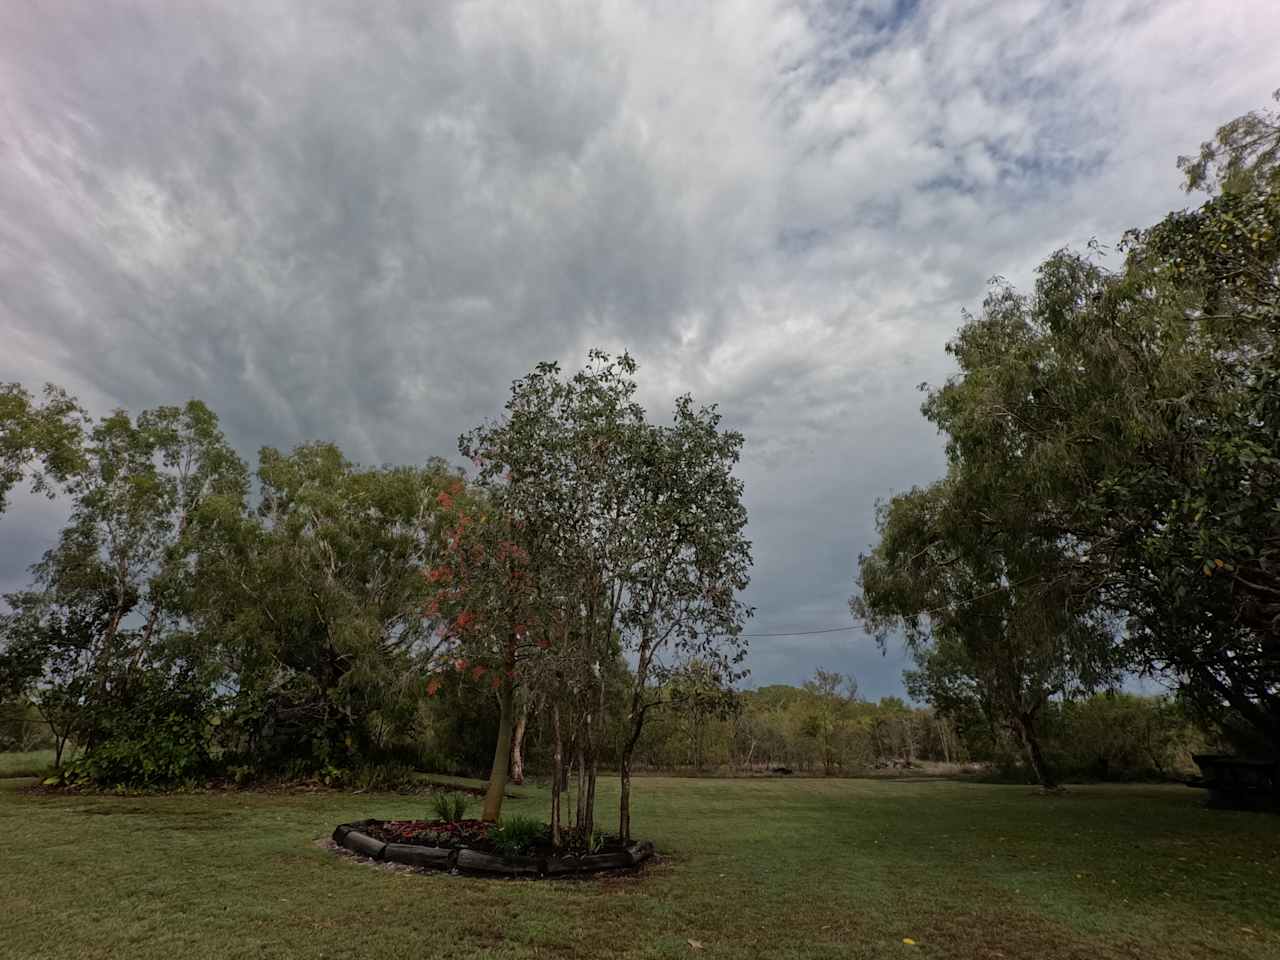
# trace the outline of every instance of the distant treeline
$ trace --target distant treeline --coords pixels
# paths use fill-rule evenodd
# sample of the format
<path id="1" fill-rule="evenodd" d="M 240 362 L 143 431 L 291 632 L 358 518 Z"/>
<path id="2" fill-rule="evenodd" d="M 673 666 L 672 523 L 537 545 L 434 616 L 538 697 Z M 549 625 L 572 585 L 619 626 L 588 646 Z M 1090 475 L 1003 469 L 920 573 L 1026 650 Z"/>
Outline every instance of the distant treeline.
<path id="1" fill-rule="evenodd" d="M 948 718 L 891 696 L 874 702 L 859 699 L 849 679 L 822 671 L 804 686 L 774 685 L 742 692 L 714 712 L 688 707 L 672 709 L 648 726 L 636 751 L 636 768 L 650 772 L 738 776 L 786 772 L 806 776 L 858 776 L 884 770 L 920 768 L 929 765 L 971 766 L 974 773 L 1023 782 L 1034 781 L 1020 744 L 979 717 Z M 1212 739 L 1174 698 L 1117 693 L 1052 704 L 1044 719 L 1047 756 L 1066 780 L 1178 780 L 1194 772 L 1191 755 L 1212 745 Z M 496 698 L 475 698 L 461 681 L 420 703 L 413 726 L 400 743 L 388 743 L 379 755 L 383 776 L 395 779 L 396 767 L 486 777 L 500 712 Z M 0 751 L 52 749 L 57 738 L 31 703 L 0 704 Z M 552 743 L 548 729 L 526 720 L 522 738 L 512 745 L 519 777 L 549 777 Z M 626 727 L 618 716 L 609 720 L 600 759 L 606 769 L 616 768 Z M 615 666 L 619 679 L 627 669 L 621 662 Z"/>

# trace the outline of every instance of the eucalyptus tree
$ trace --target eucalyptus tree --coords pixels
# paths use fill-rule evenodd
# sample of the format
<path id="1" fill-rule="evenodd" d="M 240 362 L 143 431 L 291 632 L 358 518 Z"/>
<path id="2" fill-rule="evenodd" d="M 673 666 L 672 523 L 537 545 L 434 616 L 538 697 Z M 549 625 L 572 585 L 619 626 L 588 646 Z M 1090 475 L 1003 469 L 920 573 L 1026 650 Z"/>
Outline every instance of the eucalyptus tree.
<path id="1" fill-rule="evenodd" d="M 1207 188 L 1211 197 L 1198 208 L 1172 213 L 1154 226 L 1125 235 L 1121 268 L 1109 271 L 1095 256 L 1059 251 L 1044 262 L 1029 297 L 1000 283 L 949 346 L 961 372 L 929 396 L 924 412 L 948 438 L 949 472 L 942 500 L 963 503 L 961 543 L 975 543 L 988 530 L 1007 558 L 1016 557 L 1022 533 L 1050 552 L 1046 578 L 1072 609 L 1123 619 L 1117 652 L 1134 666 L 1173 674 L 1186 697 L 1223 721 L 1244 742 L 1280 749 L 1280 452 L 1280 115 L 1256 112 L 1225 125 L 1196 158 L 1182 160 L 1189 188 Z M 921 535 L 918 550 L 933 542 Z"/>
<path id="2" fill-rule="evenodd" d="M 55 544 L 34 567 L 33 587 L 8 599 L 13 612 L 0 626 L 5 655 L 29 664 L 32 698 L 68 729 L 75 716 L 73 735 L 91 754 L 129 715 L 128 707 L 136 691 L 147 689 L 149 702 L 155 702 L 155 682 L 200 676 L 206 666 L 204 651 L 193 635 L 193 603 L 198 587 L 194 574 L 196 517 L 218 501 L 235 511 L 244 509 L 246 468 L 226 442 L 211 411 L 194 399 L 182 407 L 161 407 L 141 413 L 135 420 L 120 410 L 95 423 L 82 421 L 88 431 L 78 439 L 64 432 L 59 443 L 75 457 L 60 461 L 61 486 L 72 500 L 70 518 Z"/>
<path id="3" fill-rule="evenodd" d="M 333 444 L 311 443 L 287 453 L 264 447 L 258 460 L 259 504 L 253 513 L 234 510 L 206 513 L 198 566 L 200 627 L 220 661 L 223 685 L 233 705 L 223 733 L 232 752 L 244 755 L 251 766 L 314 770 L 328 766 L 341 770 L 362 764 L 408 740 L 427 664 L 438 643 L 425 605 L 429 593 L 421 571 L 434 566 L 441 553 L 444 522 L 438 496 L 458 480 L 440 460 L 418 467 L 366 468 L 350 462 Z"/>
<path id="4" fill-rule="evenodd" d="M 634 360 L 593 351 L 585 367 L 569 379 L 562 378 L 557 365 L 545 362 L 514 383 L 504 416 L 462 435 L 458 448 L 475 466 L 474 486 L 488 504 L 481 530 L 491 531 L 487 547 L 463 554 L 482 560 L 463 584 L 468 600 L 467 649 L 485 651 L 485 643 L 502 646 L 503 673 L 542 685 L 543 700 L 553 712 L 558 747 L 561 743 L 561 720 L 568 721 L 578 747 L 579 799 L 577 829 L 591 833 L 599 735 L 604 707 L 604 668 L 615 640 L 620 590 L 616 569 L 629 550 L 626 440 L 643 422 L 643 411 L 632 401 Z M 511 684 L 498 680 L 503 709 L 485 814 L 496 818 L 507 773 L 513 711 Z M 539 650 L 543 652 L 541 670 L 533 667 Z"/>
<path id="5" fill-rule="evenodd" d="M 651 711 L 671 700 L 664 694 L 673 679 L 693 664 L 720 689 L 726 689 L 746 675 L 741 666 L 747 650 L 741 627 L 751 612 L 738 597 L 748 584 L 751 561 L 750 543 L 745 538 L 747 515 L 742 499 L 743 482 L 733 473 L 744 441 L 740 433 L 722 428 L 722 417 L 715 407 L 695 407 L 690 396 L 677 397 L 671 425 L 638 431 L 628 452 L 631 544 L 618 584 L 622 642 L 635 664 L 627 707 L 628 730 L 620 754 L 619 830 L 624 839 L 630 839 L 632 757 Z"/>
<path id="6" fill-rule="evenodd" d="M 882 645 L 899 630 L 930 683 L 922 691 L 940 710 L 954 705 L 941 693 L 969 690 L 992 722 L 1006 727 L 1025 748 L 1027 760 L 1042 787 L 1052 790 L 1058 783 L 1042 751 L 1042 716 L 1052 699 L 1079 696 L 1117 680 L 1113 625 L 1102 609 L 1075 600 L 1074 556 L 1054 539 L 1015 522 L 1016 505 L 985 493 L 971 501 L 964 486 L 974 480 L 954 465 L 947 480 L 896 496 L 878 512 L 879 543 L 859 561 L 859 593 L 851 603 L 854 611 Z"/>
<path id="7" fill-rule="evenodd" d="M 609 703 L 609 676 L 621 650 L 638 665 L 626 705 L 628 741 L 622 752 L 622 830 L 629 832 L 630 758 L 649 711 L 651 694 L 679 664 L 696 658 L 714 666 L 726 684 L 733 681 L 742 658 L 741 623 L 747 612 L 736 596 L 745 585 L 750 559 L 740 481 L 732 475 L 742 443 L 741 434 L 723 430 L 715 408 L 695 408 L 688 397 L 678 398 L 671 426 L 652 426 L 636 399 L 635 362 L 627 353 L 614 357 L 597 349 L 574 376 L 563 378 L 557 365 L 546 362 L 514 384 L 504 416 L 461 437 L 459 450 L 477 466 L 474 482 L 501 523 L 502 537 L 520 551 L 519 588 L 505 572 L 472 616 L 486 620 L 488 642 L 506 635 L 509 654 L 529 651 L 510 672 L 538 689 L 551 717 L 557 773 L 564 767 L 564 734 L 576 745 L 572 763 L 578 774 L 576 830 L 588 837 L 594 828 L 595 790 Z M 509 714 L 504 710 L 489 791 L 506 775 Z M 520 599 L 520 627 L 529 640 L 521 644 L 510 605 Z M 556 776 L 552 824 L 558 827 L 560 776 Z"/>

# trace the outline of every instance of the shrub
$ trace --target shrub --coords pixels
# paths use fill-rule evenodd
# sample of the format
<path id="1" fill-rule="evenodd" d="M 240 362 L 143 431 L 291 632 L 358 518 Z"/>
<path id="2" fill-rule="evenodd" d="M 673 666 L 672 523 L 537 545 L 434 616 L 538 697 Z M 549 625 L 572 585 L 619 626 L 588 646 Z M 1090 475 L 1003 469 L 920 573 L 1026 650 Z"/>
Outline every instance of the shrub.
<path id="1" fill-rule="evenodd" d="M 144 675 L 135 682 L 128 701 L 99 708 L 93 716 L 95 740 L 74 766 L 73 776 L 107 786 L 149 787 L 186 783 L 205 775 L 211 766 L 206 729 L 211 709 L 207 692 L 202 686 L 186 678 L 172 679 Z"/>
<path id="2" fill-rule="evenodd" d="M 513 815 L 502 819 L 501 824 L 489 834 L 496 850 L 502 856 L 516 856 L 524 854 L 535 843 L 545 837 L 548 831 L 548 826 L 536 818 L 519 815 Z"/>
<path id="3" fill-rule="evenodd" d="M 459 792 L 437 792 L 432 799 L 432 807 L 437 819 L 449 822 L 456 822 L 464 819 L 469 802 L 467 796 Z"/>

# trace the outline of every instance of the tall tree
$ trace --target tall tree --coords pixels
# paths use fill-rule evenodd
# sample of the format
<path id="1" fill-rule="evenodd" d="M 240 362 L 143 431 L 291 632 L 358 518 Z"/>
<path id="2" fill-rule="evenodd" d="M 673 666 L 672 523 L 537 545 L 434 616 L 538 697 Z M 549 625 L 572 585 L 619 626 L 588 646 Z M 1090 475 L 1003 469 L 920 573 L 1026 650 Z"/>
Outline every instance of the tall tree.
<path id="1" fill-rule="evenodd" d="M 733 473 L 744 440 L 740 433 L 723 429 L 719 412 L 713 407 L 695 407 L 689 396 L 677 398 L 671 427 L 654 427 L 636 435 L 627 454 L 626 476 L 632 497 L 628 513 L 631 531 L 628 562 L 618 575 L 623 644 L 636 662 L 627 710 L 628 731 L 621 749 L 619 830 L 624 839 L 630 839 L 632 758 L 651 710 L 668 701 L 661 692 L 676 673 L 694 662 L 723 689 L 745 676 L 741 666 L 747 650 L 741 627 L 751 612 L 738 597 L 748 584 L 751 561 L 750 544 L 745 537 L 747 514 L 742 502 L 742 482 Z"/>
<path id="2" fill-rule="evenodd" d="M 1280 452 L 1280 116 L 1258 112 L 1225 125 L 1195 160 L 1183 160 L 1188 188 L 1207 187 L 1210 200 L 1125 236 L 1121 269 L 1109 272 L 1094 257 L 1059 251 L 1041 266 L 1033 296 L 1023 297 L 1004 285 L 996 287 L 979 317 L 970 318 L 950 348 L 962 372 L 931 397 L 926 411 L 948 436 L 952 460 L 973 476 L 988 462 L 1000 465 L 1005 500 L 1018 506 L 1006 529 L 1030 526 L 1072 551 L 1073 603 L 1100 606 L 1125 619 L 1124 644 L 1135 665 L 1172 674 L 1183 682 L 1183 693 L 1220 718 L 1243 742 L 1280 752 Z"/>
<path id="3" fill-rule="evenodd" d="M 948 480 L 895 497 L 878 513 L 879 544 L 859 562 L 859 592 L 851 608 L 882 644 L 900 628 L 916 660 L 933 668 L 924 674 L 945 689 L 972 687 L 992 721 L 1007 726 L 1025 748 L 1028 762 L 1044 789 L 1058 786 L 1042 749 L 1041 716 L 1052 698 L 1084 694 L 1116 680 L 1111 623 L 1099 608 L 1075 602 L 1074 556 L 1059 542 L 1015 521 L 1016 505 L 992 488 L 983 488 L 962 462 L 953 462 Z"/>
<path id="4" fill-rule="evenodd" d="M 258 470 L 260 501 L 255 514 L 231 510 L 206 515 L 197 570 L 200 624 L 209 644 L 216 649 L 234 708 L 226 734 L 250 764 L 270 768 L 345 768 L 361 765 L 390 747 L 411 727 L 426 662 L 438 644 L 424 606 L 429 591 L 420 571 L 435 565 L 442 549 L 444 520 L 436 497 L 457 480 L 439 460 L 420 467 L 365 468 L 350 462 L 332 444 L 312 443 L 286 453 L 264 447 Z"/>
<path id="5" fill-rule="evenodd" d="M 6 655 L 33 664 L 34 698 L 47 709 L 76 718 L 74 734 L 91 755 L 129 715 L 126 705 L 144 687 L 152 704 L 163 681 L 203 670 L 203 652 L 192 636 L 195 543 L 193 519 L 210 504 L 222 500 L 241 510 L 245 494 L 245 467 L 224 440 L 214 415 L 197 400 L 180 407 L 162 407 L 141 413 L 135 421 L 120 410 L 96 423 L 81 442 L 67 442 L 76 449 L 74 471 L 63 472 L 63 485 L 73 498 L 72 514 L 57 543 L 36 566 L 33 589 L 9 598 L 14 612 L 0 624 L 0 643 Z"/>
<path id="6" fill-rule="evenodd" d="M 741 623 L 747 612 L 735 596 L 745 585 L 750 560 L 740 482 L 732 474 L 743 438 L 722 428 L 715 408 L 696 408 L 687 397 L 678 399 L 671 427 L 651 426 L 636 399 L 635 360 L 592 350 L 584 367 L 566 380 L 555 364 L 543 364 L 515 384 L 504 416 L 463 436 L 459 448 L 477 467 L 475 482 L 503 527 L 502 539 L 518 545 L 524 563 L 520 590 L 512 591 L 505 575 L 476 581 L 504 584 L 469 613 L 486 623 L 486 637 L 499 637 L 498 623 L 513 621 L 503 606 L 522 596 L 521 623 L 541 651 L 527 677 L 540 683 L 556 728 L 573 740 L 579 781 L 576 829 L 586 836 L 593 830 L 595 788 L 609 705 L 607 683 L 621 646 L 638 661 L 628 706 L 629 744 L 623 750 L 622 830 L 629 832 L 630 757 L 651 704 L 645 700 L 667 671 L 696 658 L 715 666 L 724 682 L 731 682 L 742 656 Z M 503 722 L 490 787 L 505 772 L 507 724 Z M 512 654 L 521 648 L 508 627 Z"/>

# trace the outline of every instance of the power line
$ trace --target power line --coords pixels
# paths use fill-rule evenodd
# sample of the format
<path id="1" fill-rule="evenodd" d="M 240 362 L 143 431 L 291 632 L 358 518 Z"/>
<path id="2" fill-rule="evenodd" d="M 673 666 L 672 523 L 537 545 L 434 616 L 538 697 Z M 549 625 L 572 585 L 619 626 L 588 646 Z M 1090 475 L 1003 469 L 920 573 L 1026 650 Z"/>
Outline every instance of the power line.
<path id="1" fill-rule="evenodd" d="M 829 628 L 805 631 L 776 633 L 747 633 L 739 634 L 739 636 L 753 638 L 782 637 L 805 636 L 809 635 L 826 634 L 846 631 L 860 629 L 859 625 L 849 625 L 851 626 Z"/>
<path id="2" fill-rule="evenodd" d="M 1035 578 L 1034 574 L 1018 581 L 961 599 L 953 603 L 921 611 L 919 616 L 930 616 L 944 612 L 955 606 L 962 606 L 992 596 L 1005 590 L 1024 585 Z M 771 633 L 742 633 L 737 636 L 752 638 L 787 637 L 827 634 L 862 629 L 858 624 L 841 627 L 835 627 L 804 631 Z"/>

